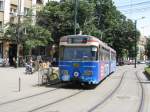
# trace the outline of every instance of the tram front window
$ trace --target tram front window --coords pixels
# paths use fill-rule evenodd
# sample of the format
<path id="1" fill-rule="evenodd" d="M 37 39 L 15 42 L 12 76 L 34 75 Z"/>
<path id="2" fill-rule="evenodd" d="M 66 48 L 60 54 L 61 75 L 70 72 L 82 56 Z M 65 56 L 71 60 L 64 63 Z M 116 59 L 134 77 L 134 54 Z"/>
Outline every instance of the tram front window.
<path id="1" fill-rule="evenodd" d="M 63 55 L 61 59 L 67 61 L 92 61 L 97 60 L 97 50 L 98 52 L 97 47 L 86 47 L 88 46 L 84 47 L 78 47 L 74 46 L 76 47 L 64 47 L 63 50 L 62 56 Z"/>

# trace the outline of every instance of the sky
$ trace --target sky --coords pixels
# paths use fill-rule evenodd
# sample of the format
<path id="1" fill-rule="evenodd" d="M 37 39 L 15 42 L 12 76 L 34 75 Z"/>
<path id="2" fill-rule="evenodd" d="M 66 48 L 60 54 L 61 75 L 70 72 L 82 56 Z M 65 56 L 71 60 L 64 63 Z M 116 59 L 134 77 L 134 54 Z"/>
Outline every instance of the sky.
<path id="1" fill-rule="evenodd" d="M 137 20 L 137 28 L 141 33 L 142 35 L 146 36 L 150 36 L 150 0 L 113 0 L 115 5 L 116 5 L 117 9 L 123 13 L 126 17 L 133 20 L 133 21 Z"/>

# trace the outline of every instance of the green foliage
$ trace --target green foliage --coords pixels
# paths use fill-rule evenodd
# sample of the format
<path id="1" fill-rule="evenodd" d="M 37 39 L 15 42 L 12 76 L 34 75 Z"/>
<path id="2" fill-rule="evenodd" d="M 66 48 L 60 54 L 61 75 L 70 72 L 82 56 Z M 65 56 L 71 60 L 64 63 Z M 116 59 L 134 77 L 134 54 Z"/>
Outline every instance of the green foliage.
<path id="1" fill-rule="evenodd" d="M 15 44 L 21 44 L 23 45 L 25 49 L 27 54 L 29 53 L 28 51 L 38 46 L 45 46 L 52 42 L 54 40 L 51 37 L 51 33 L 46 29 L 38 25 L 34 24 L 33 23 L 32 19 L 30 15 L 30 13 L 28 16 L 23 18 L 24 20 L 19 23 L 8 23 L 4 26 L 6 26 L 6 29 L 4 35 L 5 39 L 11 40 L 15 42 L 17 43 Z M 19 35 L 18 37 L 18 33 L 19 31 Z"/>
<path id="2" fill-rule="evenodd" d="M 146 47 L 145 45 L 146 49 L 146 54 L 148 59 L 150 59 L 150 39 L 148 39 L 147 42 Z"/>
<path id="3" fill-rule="evenodd" d="M 135 25 L 133 21 L 129 19 L 128 19 L 119 11 L 117 9 L 112 0 L 78 0 L 77 7 L 78 12 L 77 15 L 77 32 L 81 31 L 84 33 L 82 34 L 92 35 L 97 37 L 111 46 L 117 51 L 117 57 L 121 59 L 124 55 L 128 55 L 130 57 L 134 57 L 136 56 L 134 48 L 135 42 Z M 44 7 L 42 11 L 39 12 L 38 17 L 37 23 L 48 30 L 52 33 L 52 37 L 54 40 L 54 42 L 58 43 L 61 36 L 74 34 L 74 17 L 75 13 L 74 8 L 75 10 L 75 5 L 74 0 L 62 0 L 59 2 L 55 1 L 51 1 Z M 140 32 L 136 31 L 136 39 L 138 42 L 139 33 Z"/>
<path id="4" fill-rule="evenodd" d="M 31 26 L 33 25 L 27 27 L 26 39 L 25 44 L 25 45 L 30 48 L 34 48 L 38 46 L 44 46 L 48 44 L 48 42 L 54 41 L 49 37 L 51 37 L 51 33 L 50 35 L 49 31 L 46 30 L 39 26 Z"/>
<path id="5" fill-rule="evenodd" d="M 61 3 L 54 1 L 50 1 L 39 14 L 38 20 L 38 24 L 46 28 L 51 32 L 52 32 L 52 36 L 56 43 L 59 42 L 59 39 L 61 36 L 74 34 L 74 1 L 68 1 L 70 0 L 63 2 L 59 2 Z M 77 24 L 78 29 L 77 29 L 79 33 L 79 30 L 82 30 L 84 32 L 89 32 L 91 30 L 90 28 L 94 27 L 92 18 L 93 8 L 91 4 L 86 1 L 83 0 L 82 2 L 81 0 L 78 6 L 78 15 L 77 20 L 78 26 Z M 84 28 L 87 27 L 88 29 Z"/>
<path id="6" fill-rule="evenodd" d="M 150 74 L 150 67 L 146 67 L 145 70 L 145 71 L 149 76 Z"/>

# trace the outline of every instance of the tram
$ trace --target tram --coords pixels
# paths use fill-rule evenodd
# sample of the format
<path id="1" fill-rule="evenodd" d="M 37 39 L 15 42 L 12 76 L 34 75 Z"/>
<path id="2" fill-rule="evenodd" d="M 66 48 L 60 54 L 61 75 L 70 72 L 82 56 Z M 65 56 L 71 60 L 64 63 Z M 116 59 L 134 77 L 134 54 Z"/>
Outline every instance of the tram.
<path id="1" fill-rule="evenodd" d="M 97 38 L 93 36 L 87 35 L 67 35 L 69 36 L 65 36 L 60 39 L 59 47 L 60 51 L 59 52 L 59 68 L 60 80 L 63 82 L 78 81 L 81 83 L 89 84 L 92 85 L 96 85 L 111 73 L 115 71 L 116 69 L 116 51 L 110 47 L 105 43 L 101 41 Z"/>

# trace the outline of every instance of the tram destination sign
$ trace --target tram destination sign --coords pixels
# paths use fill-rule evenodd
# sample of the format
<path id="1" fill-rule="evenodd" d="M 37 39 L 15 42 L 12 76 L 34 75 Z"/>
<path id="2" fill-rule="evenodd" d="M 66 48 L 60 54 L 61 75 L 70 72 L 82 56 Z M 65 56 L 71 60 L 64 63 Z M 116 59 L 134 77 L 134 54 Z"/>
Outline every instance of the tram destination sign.
<path id="1" fill-rule="evenodd" d="M 88 38 L 86 37 L 78 37 L 74 38 L 68 38 L 68 43 L 74 44 L 79 43 L 87 43 Z"/>

